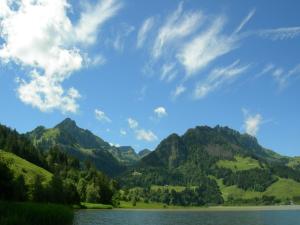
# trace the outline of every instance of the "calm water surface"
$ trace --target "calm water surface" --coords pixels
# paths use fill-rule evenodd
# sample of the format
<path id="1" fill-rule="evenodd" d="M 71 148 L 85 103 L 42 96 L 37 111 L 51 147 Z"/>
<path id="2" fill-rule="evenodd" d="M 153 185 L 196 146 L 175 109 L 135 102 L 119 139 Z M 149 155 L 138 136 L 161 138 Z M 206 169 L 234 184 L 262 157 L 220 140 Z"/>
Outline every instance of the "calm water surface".
<path id="1" fill-rule="evenodd" d="M 216 211 L 214 212 L 210 211 L 206 212 L 200 211 L 146 211 L 141 210 L 137 211 L 123 210 L 81 210 L 76 213 L 74 225 L 300 225 L 300 210 L 292 210 L 260 211 L 225 211 L 221 212 Z"/>

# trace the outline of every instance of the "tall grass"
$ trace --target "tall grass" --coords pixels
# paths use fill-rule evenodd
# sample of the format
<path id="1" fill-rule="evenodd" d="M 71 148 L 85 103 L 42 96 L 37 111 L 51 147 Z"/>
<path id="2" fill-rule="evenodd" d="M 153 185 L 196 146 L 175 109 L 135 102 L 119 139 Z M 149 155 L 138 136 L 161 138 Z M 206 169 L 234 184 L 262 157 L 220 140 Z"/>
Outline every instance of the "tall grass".
<path id="1" fill-rule="evenodd" d="M 70 207 L 60 205 L 52 204 L 28 203 L 18 203 L 4 202 L 0 202 L 0 224 L 3 225 L 71 225 L 73 221 L 73 211 Z"/>

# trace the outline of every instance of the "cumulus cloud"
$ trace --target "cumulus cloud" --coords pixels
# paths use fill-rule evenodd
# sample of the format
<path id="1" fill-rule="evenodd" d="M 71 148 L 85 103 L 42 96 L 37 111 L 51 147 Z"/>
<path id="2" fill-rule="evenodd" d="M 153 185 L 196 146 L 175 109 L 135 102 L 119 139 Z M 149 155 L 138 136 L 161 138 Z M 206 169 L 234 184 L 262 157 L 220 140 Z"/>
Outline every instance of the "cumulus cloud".
<path id="1" fill-rule="evenodd" d="M 150 130 L 146 130 L 141 128 L 139 128 L 139 125 L 137 121 L 131 118 L 128 118 L 127 121 L 130 128 L 134 131 L 136 139 L 138 140 L 150 142 L 154 141 L 158 139 L 156 135 Z"/>
<path id="2" fill-rule="evenodd" d="M 167 116 L 167 112 L 165 108 L 161 106 L 154 109 L 154 111 L 155 115 L 160 118 L 166 116 Z"/>
<path id="3" fill-rule="evenodd" d="M 178 54 L 177 57 L 179 61 L 184 67 L 186 71 L 187 75 L 191 75 L 199 71 L 204 68 L 217 58 L 228 53 L 237 48 L 238 37 L 234 35 L 227 36 L 221 33 L 222 30 L 225 23 L 224 17 L 218 17 L 207 30 L 202 33 L 193 39 L 192 41 L 185 44 Z"/>
<path id="4" fill-rule="evenodd" d="M 263 117 L 259 114 L 252 115 L 245 109 L 243 109 L 244 117 L 245 117 L 244 124 L 245 132 L 250 135 L 252 136 L 256 136 L 257 132 L 258 132 L 263 121 Z"/>
<path id="5" fill-rule="evenodd" d="M 198 99 L 206 97 L 209 93 L 213 91 L 232 80 L 243 73 L 246 72 L 249 67 L 249 65 L 245 65 L 241 66 L 239 64 L 239 60 L 238 60 L 226 67 L 213 69 L 206 79 L 203 81 L 198 83 L 194 91 L 194 95 L 196 99 Z"/>
<path id="6" fill-rule="evenodd" d="M 146 39 L 149 32 L 152 28 L 154 24 L 154 17 L 149 17 L 151 18 L 147 18 L 143 23 L 141 27 L 138 32 L 137 39 L 137 48 L 141 48 L 143 45 Z"/>
<path id="7" fill-rule="evenodd" d="M 180 3 L 177 9 L 168 17 L 166 21 L 159 30 L 156 38 L 154 44 L 152 51 L 152 57 L 156 58 L 160 57 L 166 45 L 176 40 L 179 40 L 193 33 L 197 29 L 200 24 L 201 20 L 203 16 L 201 12 L 194 12 L 190 11 L 186 12 L 183 11 L 183 3 Z"/>
<path id="8" fill-rule="evenodd" d="M 67 13 L 70 6 L 66 0 L 38 0 L 34 1 L 20 0 L 1 1 L 0 24 L 1 24 L 0 35 L 3 43 L 0 49 L 0 59 L 5 63 L 13 62 L 19 65 L 23 68 L 29 69 L 29 79 L 18 79 L 19 85 L 17 92 L 21 101 L 43 111 L 50 111 L 55 109 L 59 109 L 63 112 L 76 112 L 78 108 L 77 100 L 80 96 L 77 90 L 72 87 L 66 90 L 63 88 L 62 84 L 73 72 L 82 68 L 85 58 L 80 47 L 81 43 L 90 44 L 94 43 L 99 28 L 104 22 L 115 14 L 120 6 L 113 0 L 99 1 L 94 5 L 90 5 L 86 4 L 86 8 L 82 12 L 78 24 L 73 24 Z"/>
<path id="9" fill-rule="evenodd" d="M 135 131 L 137 140 L 141 140 L 149 142 L 156 141 L 158 139 L 156 135 L 150 130 L 138 129 L 140 130 L 137 130 Z"/>
<path id="10" fill-rule="evenodd" d="M 95 109 L 95 115 L 96 119 L 102 122 L 111 122 L 111 119 L 105 114 L 106 113 L 98 109 Z"/>
<path id="11" fill-rule="evenodd" d="M 133 129 L 137 128 L 138 126 L 139 125 L 137 121 L 132 118 L 128 118 L 127 121 L 130 128 Z"/>

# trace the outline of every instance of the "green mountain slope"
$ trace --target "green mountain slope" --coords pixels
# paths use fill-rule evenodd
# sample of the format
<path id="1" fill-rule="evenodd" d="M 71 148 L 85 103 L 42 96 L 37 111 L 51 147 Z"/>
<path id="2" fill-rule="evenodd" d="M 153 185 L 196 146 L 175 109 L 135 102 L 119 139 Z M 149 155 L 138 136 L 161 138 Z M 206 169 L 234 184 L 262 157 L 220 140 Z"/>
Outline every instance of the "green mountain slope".
<path id="1" fill-rule="evenodd" d="M 1 150 L 0 151 L 0 159 L 1 161 L 6 163 L 8 166 L 13 172 L 15 177 L 22 175 L 24 176 L 26 184 L 32 184 L 36 176 L 40 176 L 43 182 L 47 183 L 51 180 L 52 174 L 46 170 L 12 153 Z"/>
<path id="2" fill-rule="evenodd" d="M 97 168 L 102 171 L 109 175 L 113 176 L 121 172 L 124 168 L 122 164 L 110 153 L 114 151 L 119 151 L 115 147 L 109 146 L 111 145 L 98 137 L 88 130 L 83 129 L 78 127 L 74 121 L 68 118 L 67 118 L 53 128 L 47 129 L 43 127 L 38 127 L 34 130 L 26 134 L 32 141 L 34 145 L 38 147 L 46 150 L 57 145 L 62 149 L 69 154 L 74 156 L 82 162 L 86 160 L 89 160 L 94 163 Z"/>
<path id="3" fill-rule="evenodd" d="M 152 185 L 171 186 L 197 186 L 202 183 L 205 182 L 214 186 L 213 182 L 207 182 L 207 180 L 215 180 L 224 199 L 233 198 L 236 202 L 240 199 L 249 199 L 257 197 L 269 196 L 273 196 L 283 201 L 286 199 L 300 196 L 300 173 L 297 158 L 291 158 L 282 156 L 259 145 L 255 137 L 246 134 L 242 134 L 227 127 L 219 127 L 212 128 L 205 126 L 187 130 L 187 132 L 181 136 L 173 134 L 163 140 L 153 152 L 142 158 L 138 164 L 134 168 L 130 170 L 120 179 L 122 184 L 129 187 L 141 186 L 142 187 L 148 187 Z M 283 189 L 289 187 L 290 192 L 286 194 Z"/>

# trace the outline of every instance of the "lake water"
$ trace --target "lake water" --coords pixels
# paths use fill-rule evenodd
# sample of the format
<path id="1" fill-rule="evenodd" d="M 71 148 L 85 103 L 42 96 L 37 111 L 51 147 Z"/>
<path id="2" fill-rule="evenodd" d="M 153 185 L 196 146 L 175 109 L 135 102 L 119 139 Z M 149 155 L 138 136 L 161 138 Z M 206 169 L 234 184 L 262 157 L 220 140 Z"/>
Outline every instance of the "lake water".
<path id="1" fill-rule="evenodd" d="M 81 210 L 76 212 L 74 225 L 300 225 L 300 210 L 274 210 L 270 211 L 266 210 L 262 211 L 178 211 L 132 210 Z"/>

